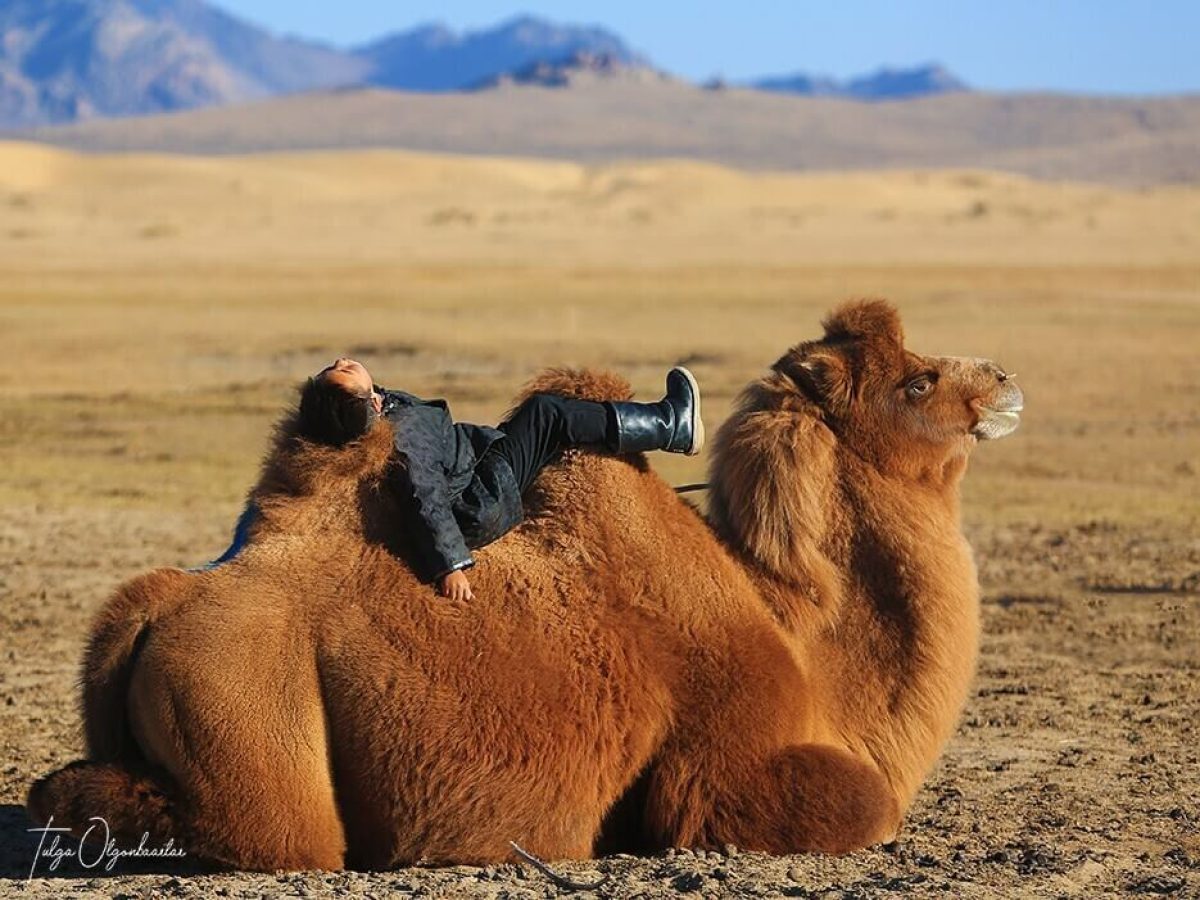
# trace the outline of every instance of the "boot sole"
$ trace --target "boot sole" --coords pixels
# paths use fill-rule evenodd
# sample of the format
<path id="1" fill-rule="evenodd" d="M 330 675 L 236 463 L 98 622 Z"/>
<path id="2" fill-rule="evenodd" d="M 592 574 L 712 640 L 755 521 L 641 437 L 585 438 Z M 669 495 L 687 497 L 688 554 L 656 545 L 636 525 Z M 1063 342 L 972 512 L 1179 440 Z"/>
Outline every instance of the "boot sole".
<path id="1" fill-rule="evenodd" d="M 682 366 L 674 367 L 683 374 L 690 384 L 694 400 L 692 428 L 693 438 L 691 447 L 686 451 L 684 455 L 693 456 L 698 455 L 703 449 L 706 437 L 701 412 L 701 395 L 698 383 L 693 374 L 686 368 Z"/>

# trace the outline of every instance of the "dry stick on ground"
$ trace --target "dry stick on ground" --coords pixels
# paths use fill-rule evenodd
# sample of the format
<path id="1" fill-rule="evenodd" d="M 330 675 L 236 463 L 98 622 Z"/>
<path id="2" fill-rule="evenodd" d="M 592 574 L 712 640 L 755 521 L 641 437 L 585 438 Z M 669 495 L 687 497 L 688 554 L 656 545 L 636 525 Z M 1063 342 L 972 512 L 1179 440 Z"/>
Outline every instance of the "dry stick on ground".
<path id="1" fill-rule="evenodd" d="M 519 846 L 513 841 L 509 841 L 510 845 L 515 853 L 560 887 L 567 890 L 576 891 L 596 891 L 608 881 L 610 876 L 606 874 L 597 881 L 587 883 L 574 881 L 556 872 L 545 863 Z"/>

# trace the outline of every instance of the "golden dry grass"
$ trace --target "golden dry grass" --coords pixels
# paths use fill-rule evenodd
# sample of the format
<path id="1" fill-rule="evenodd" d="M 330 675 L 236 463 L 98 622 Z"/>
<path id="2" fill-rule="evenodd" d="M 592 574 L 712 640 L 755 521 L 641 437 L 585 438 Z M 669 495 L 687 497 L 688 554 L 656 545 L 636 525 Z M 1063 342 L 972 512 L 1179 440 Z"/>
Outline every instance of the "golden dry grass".
<path id="1" fill-rule="evenodd" d="M 712 425 L 722 417 L 734 392 L 790 344 L 816 334 L 823 311 L 848 296 L 885 295 L 901 305 L 913 347 L 930 352 L 994 356 L 1019 374 L 1029 396 L 1027 419 L 1015 439 L 980 449 L 968 487 L 968 519 L 993 521 L 1152 521 L 1195 526 L 1200 441 L 1200 187 L 1132 191 L 969 171 L 807 175 L 751 174 L 690 162 L 603 165 L 368 152 L 241 157 L 81 156 L 32 144 L 0 145 L 0 312 L 7 363 L 0 372 L 0 438 L 6 469 L 0 502 L 188 507 L 226 521 L 252 478 L 271 423 L 299 379 L 338 352 L 359 355 L 382 383 L 449 398 L 459 418 L 494 421 L 523 380 L 545 364 L 607 365 L 628 373 L 641 393 L 653 393 L 665 365 L 687 359 L 707 388 Z M 672 480 L 700 480 L 704 461 L 660 460 Z"/>

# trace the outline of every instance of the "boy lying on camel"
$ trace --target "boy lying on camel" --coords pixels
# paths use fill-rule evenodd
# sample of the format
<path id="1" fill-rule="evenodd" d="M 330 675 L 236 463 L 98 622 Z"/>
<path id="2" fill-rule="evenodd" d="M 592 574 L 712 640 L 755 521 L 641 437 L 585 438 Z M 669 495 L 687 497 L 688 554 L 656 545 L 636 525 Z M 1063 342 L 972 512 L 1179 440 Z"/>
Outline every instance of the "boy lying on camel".
<path id="1" fill-rule="evenodd" d="M 375 385 L 368 370 L 356 360 L 340 358 L 308 380 L 301 394 L 299 428 L 304 439 L 337 447 L 361 437 L 381 415 L 393 427 L 396 462 L 390 481 L 405 514 L 419 576 L 436 583 L 443 596 L 460 600 L 474 599 L 465 570 L 474 564 L 470 552 L 498 539 L 523 519 L 522 495 L 545 466 L 555 461 L 568 448 L 588 448 L 620 453 L 657 450 L 695 455 L 701 450 L 704 439 L 698 384 L 687 368 L 675 367 L 667 374 L 665 398 L 655 403 L 593 402 L 545 394 L 532 395 L 499 428 L 453 422 L 445 400 L 426 401 L 401 391 L 390 391 Z"/>

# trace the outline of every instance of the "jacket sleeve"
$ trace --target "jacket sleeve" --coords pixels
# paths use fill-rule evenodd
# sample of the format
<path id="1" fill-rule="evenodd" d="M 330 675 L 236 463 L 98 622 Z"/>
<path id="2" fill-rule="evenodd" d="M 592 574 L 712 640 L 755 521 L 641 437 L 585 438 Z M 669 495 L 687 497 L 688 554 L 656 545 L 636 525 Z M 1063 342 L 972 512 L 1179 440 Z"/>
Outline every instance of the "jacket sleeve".
<path id="1" fill-rule="evenodd" d="M 396 442 L 398 463 L 392 479 L 400 501 L 405 510 L 421 576 L 429 580 L 437 580 L 447 573 L 472 566 L 474 562 L 452 511 L 450 493 L 445 474 L 439 462 L 421 455 L 399 438 Z"/>

